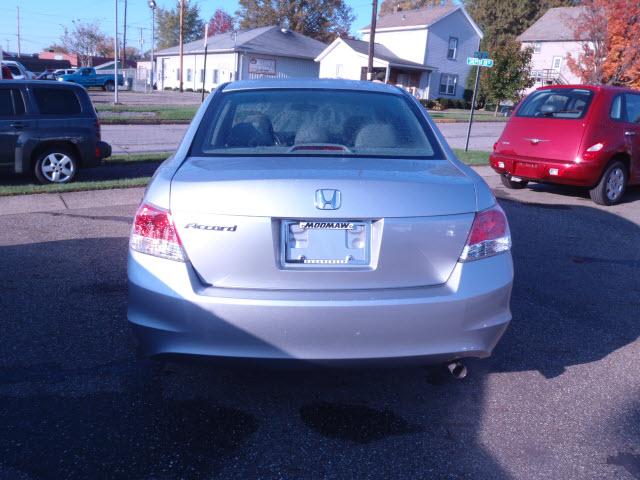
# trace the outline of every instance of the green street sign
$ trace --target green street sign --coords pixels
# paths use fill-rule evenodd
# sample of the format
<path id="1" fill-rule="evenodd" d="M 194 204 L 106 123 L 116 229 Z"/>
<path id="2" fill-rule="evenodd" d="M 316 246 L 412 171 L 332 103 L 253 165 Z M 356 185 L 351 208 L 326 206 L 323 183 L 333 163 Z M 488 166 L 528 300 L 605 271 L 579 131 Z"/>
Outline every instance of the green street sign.
<path id="1" fill-rule="evenodd" d="M 485 58 L 468 57 L 467 60 L 467 64 L 471 66 L 477 66 L 482 67 L 489 68 L 493 67 L 494 63 L 493 59 Z"/>
<path id="2" fill-rule="evenodd" d="M 475 51 L 473 55 L 474 58 L 482 59 L 486 59 L 489 58 L 489 52 L 485 51 Z"/>

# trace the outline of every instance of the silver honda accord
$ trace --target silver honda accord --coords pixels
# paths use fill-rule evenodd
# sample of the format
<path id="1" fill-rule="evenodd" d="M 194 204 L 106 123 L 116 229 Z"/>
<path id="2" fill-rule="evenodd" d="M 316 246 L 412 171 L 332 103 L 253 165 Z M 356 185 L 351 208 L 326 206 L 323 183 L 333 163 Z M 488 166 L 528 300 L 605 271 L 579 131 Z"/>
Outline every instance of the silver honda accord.
<path id="1" fill-rule="evenodd" d="M 510 304 L 513 275 L 510 234 L 506 216 L 482 178 L 456 158 L 423 107 L 406 92 L 386 84 L 335 80 L 253 80 L 222 84 L 202 105 L 175 154 L 160 166 L 146 191 L 131 232 L 128 263 L 129 295 L 128 317 L 146 355 L 171 354 L 202 355 L 229 359 L 282 360 L 295 359 L 314 363 L 393 362 L 437 363 L 490 355 L 511 319 Z"/>

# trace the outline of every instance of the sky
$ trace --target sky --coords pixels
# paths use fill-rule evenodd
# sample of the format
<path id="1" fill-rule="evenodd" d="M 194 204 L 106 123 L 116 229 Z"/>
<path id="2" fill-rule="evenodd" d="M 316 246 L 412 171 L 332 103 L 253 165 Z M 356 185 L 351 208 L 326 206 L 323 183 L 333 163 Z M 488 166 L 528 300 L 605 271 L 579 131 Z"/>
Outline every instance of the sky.
<path id="1" fill-rule="evenodd" d="M 20 8 L 20 44 L 22 53 L 38 53 L 51 44 L 58 41 L 63 32 L 63 26 L 70 26 L 72 20 L 97 21 L 108 35 L 113 36 L 114 26 L 114 0 L 0 0 L 0 44 L 3 49 L 13 52 L 18 50 L 17 37 L 17 8 Z M 147 0 L 127 0 L 127 44 L 140 47 L 141 34 L 146 50 L 151 43 L 151 15 Z M 345 0 L 352 8 L 356 17 L 352 25 L 353 35 L 360 28 L 369 24 L 371 12 L 371 0 Z M 233 14 L 239 6 L 237 0 L 190 0 L 199 5 L 202 18 L 209 18 L 217 8 L 222 8 Z M 119 29 L 121 34 L 124 0 L 117 0 L 119 12 Z M 175 6 L 175 0 L 156 0 L 158 5 L 165 8 Z"/>

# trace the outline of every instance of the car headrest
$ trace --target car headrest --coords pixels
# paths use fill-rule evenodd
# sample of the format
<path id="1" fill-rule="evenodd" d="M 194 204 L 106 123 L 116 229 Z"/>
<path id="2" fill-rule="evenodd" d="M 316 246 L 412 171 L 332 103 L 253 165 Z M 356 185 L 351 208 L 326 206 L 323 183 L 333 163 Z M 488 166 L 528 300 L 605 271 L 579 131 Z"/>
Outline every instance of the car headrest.
<path id="1" fill-rule="evenodd" d="M 391 125 L 383 123 L 376 123 L 363 126 L 358 133 L 355 140 L 355 148 L 393 148 L 398 146 L 398 143 L 395 131 Z"/>

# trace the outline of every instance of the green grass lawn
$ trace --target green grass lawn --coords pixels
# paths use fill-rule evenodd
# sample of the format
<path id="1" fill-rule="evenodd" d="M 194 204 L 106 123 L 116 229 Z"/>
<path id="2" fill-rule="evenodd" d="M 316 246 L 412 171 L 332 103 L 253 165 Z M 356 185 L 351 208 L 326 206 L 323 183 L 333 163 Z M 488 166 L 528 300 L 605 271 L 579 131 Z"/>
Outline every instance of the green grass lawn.
<path id="1" fill-rule="evenodd" d="M 77 191 L 140 187 L 146 186 L 151 177 L 146 174 L 132 178 L 123 178 L 100 180 L 79 180 L 68 184 L 58 185 L 43 185 L 36 183 L 32 178 L 10 176 L 6 183 L 0 178 L 0 196 L 43 193 L 57 193 Z M 102 168 L 107 168 L 111 167 L 124 168 L 129 171 L 128 165 L 134 167 L 141 164 L 154 162 L 159 164 L 170 156 L 171 152 L 158 153 L 118 154 L 106 159 Z M 488 165 L 489 152 L 471 150 L 467 152 L 461 149 L 454 149 L 454 153 L 460 160 L 469 165 Z"/>
<path id="2" fill-rule="evenodd" d="M 443 111 L 438 111 L 430 110 L 428 111 L 430 115 L 436 122 L 442 121 L 468 122 L 470 111 L 462 109 L 448 109 Z M 474 113 L 474 121 L 485 122 L 506 122 L 510 117 L 498 116 L 494 116 L 493 111 L 476 110 Z"/>
<path id="3" fill-rule="evenodd" d="M 489 165 L 489 156 L 490 152 L 471 150 L 465 152 L 464 149 L 453 149 L 458 159 L 468 165 L 478 166 L 485 165 Z"/>
<path id="4" fill-rule="evenodd" d="M 115 105 L 97 104 L 96 107 L 101 123 L 106 124 L 166 123 L 189 123 L 192 119 L 200 106 L 197 105 L 180 106 L 144 105 Z M 121 114 L 116 116 L 117 112 Z"/>

